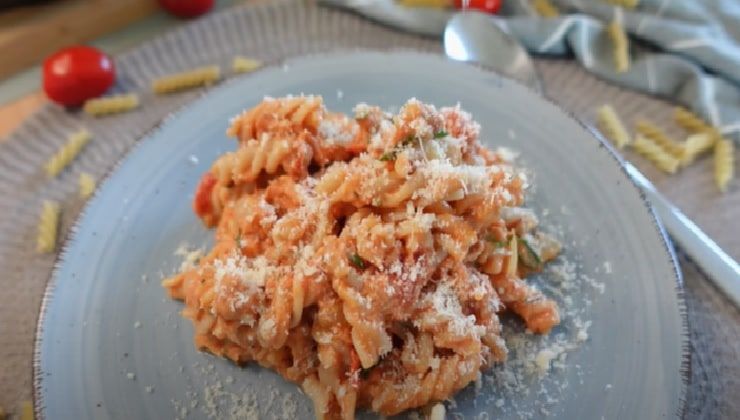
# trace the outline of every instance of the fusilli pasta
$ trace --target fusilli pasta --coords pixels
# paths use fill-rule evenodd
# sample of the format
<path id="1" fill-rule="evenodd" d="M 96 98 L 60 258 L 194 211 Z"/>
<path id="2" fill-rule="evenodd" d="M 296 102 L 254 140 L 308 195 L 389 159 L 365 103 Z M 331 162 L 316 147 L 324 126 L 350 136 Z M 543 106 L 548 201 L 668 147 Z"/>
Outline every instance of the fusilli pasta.
<path id="1" fill-rule="evenodd" d="M 441 109 L 410 99 L 395 116 L 364 104 L 357 105 L 354 118 L 326 111 L 320 97 L 269 98 L 233 119 L 228 133 L 238 139 L 238 149 L 219 158 L 198 185 L 193 204 L 195 212 L 208 226 L 217 226 L 215 245 L 197 264 L 162 282 L 172 297 L 186 301 L 183 316 L 193 321 L 197 347 L 240 363 L 255 361 L 298 383 L 314 403 L 316 417 L 352 419 L 357 408 L 368 408 L 388 416 L 443 400 L 475 380 L 481 370 L 507 357 L 498 314 L 507 309 L 518 315 L 531 332 L 546 333 L 560 322 L 557 305 L 524 280 L 526 274 L 538 271 L 561 251 L 558 241 L 537 230 L 538 221 L 533 212 L 522 207 L 527 178 L 502 156 L 487 149 L 478 142 L 479 126 L 459 107 Z"/>
<path id="2" fill-rule="evenodd" d="M 659 144 L 641 134 L 638 134 L 633 141 L 632 146 L 637 152 L 652 162 L 660 169 L 670 174 L 675 173 L 679 167 L 680 161 L 675 157 L 662 148 Z"/>
<path id="3" fill-rule="evenodd" d="M 56 246 L 60 207 L 58 203 L 51 201 L 44 201 L 38 224 L 37 245 L 37 251 L 40 253 L 46 253 L 53 252 Z"/>
<path id="4" fill-rule="evenodd" d="M 560 15 L 560 13 L 556 6 L 549 0 L 533 0 L 533 6 L 535 10 L 539 15 L 543 17 L 548 18 L 556 17 Z"/>
<path id="5" fill-rule="evenodd" d="M 711 134 L 717 141 L 721 136 L 718 130 L 706 122 L 697 115 L 690 111 L 682 107 L 676 107 L 674 111 L 674 116 L 676 123 L 686 130 L 692 133 L 701 133 L 705 132 Z"/>
<path id="6" fill-rule="evenodd" d="M 680 143 L 668 137 L 663 130 L 653 123 L 643 119 L 637 121 L 635 129 L 639 133 L 648 138 L 657 144 L 667 152 L 677 158 L 679 158 L 685 154 L 685 144 Z"/>
<path id="7" fill-rule="evenodd" d="M 165 76 L 157 79 L 152 82 L 152 89 L 155 93 L 160 94 L 170 93 L 178 91 L 212 84 L 219 80 L 221 74 L 219 66 L 209 66 L 197 68 L 192 70 Z"/>
<path id="8" fill-rule="evenodd" d="M 700 133 L 693 134 L 688 137 L 684 143 L 684 149 L 680 160 L 682 166 L 686 166 L 693 162 L 700 155 L 712 149 L 717 139 L 714 135 L 709 132 L 698 132 Z"/>
<path id="9" fill-rule="evenodd" d="M 133 110 L 139 106 L 139 97 L 135 94 L 131 93 L 87 100 L 84 104 L 83 109 L 85 113 L 95 116 L 101 116 Z"/>
<path id="10" fill-rule="evenodd" d="M 716 184 L 720 191 L 725 192 L 730 182 L 734 176 L 735 155 L 734 144 L 731 140 L 723 139 L 716 143 L 714 150 L 714 172 Z"/>
<path id="11" fill-rule="evenodd" d="M 94 178 L 88 173 L 84 172 L 80 173 L 78 182 L 79 186 L 79 194 L 81 198 L 86 199 L 90 197 L 94 191 L 96 187 L 96 183 Z"/>
<path id="12" fill-rule="evenodd" d="M 232 70 L 236 73 L 244 73 L 251 72 L 257 69 L 264 64 L 260 61 L 255 59 L 244 57 L 238 56 L 234 58 L 232 64 Z"/>
<path id="13" fill-rule="evenodd" d="M 408 7 L 425 7 L 442 8 L 446 8 L 452 6 L 452 2 L 449 0 L 399 0 L 399 4 Z"/>
<path id="14" fill-rule="evenodd" d="M 91 134 L 85 129 L 81 129 L 81 130 L 69 136 L 66 143 L 48 160 L 44 167 L 47 174 L 50 178 L 57 176 L 62 170 L 74 160 L 84 146 L 88 143 L 91 138 Z"/>
<path id="15" fill-rule="evenodd" d="M 618 149 L 622 149 L 631 142 L 630 136 L 622 121 L 619 117 L 614 109 L 611 105 L 606 104 L 599 108 L 597 112 L 599 126 L 606 136 L 606 137 L 610 139 Z"/>
<path id="16" fill-rule="evenodd" d="M 614 63 L 616 71 L 620 73 L 625 72 L 629 69 L 630 65 L 629 46 L 629 40 L 621 22 L 616 20 L 609 23 L 607 30 L 613 46 L 613 53 Z"/>
<path id="17" fill-rule="evenodd" d="M 640 1 L 641 0 L 606 0 L 610 3 L 615 5 L 624 7 L 629 9 L 633 9 L 637 7 L 639 5 Z"/>

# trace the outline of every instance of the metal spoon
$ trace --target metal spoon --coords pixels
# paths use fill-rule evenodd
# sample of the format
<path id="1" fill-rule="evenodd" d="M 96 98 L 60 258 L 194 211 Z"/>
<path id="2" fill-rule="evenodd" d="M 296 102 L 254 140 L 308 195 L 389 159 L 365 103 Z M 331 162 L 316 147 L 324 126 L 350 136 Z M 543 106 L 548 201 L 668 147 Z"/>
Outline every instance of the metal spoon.
<path id="1" fill-rule="evenodd" d="M 504 21 L 494 17 L 475 12 L 465 11 L 455 15 L 449 20 L 444 33 L 444 46 L 447 56 L 456 60 L 479 63 L 526 84 L 541 93 L 543 89 L 535 68 L 527 52 L 519 42 L 507 32 Z M 629 162 L 623 161 L 626 170 L 632 179 L 643 191 L 672 238 L 685 252 L 736 305 L 740 307 L 740 265 L 727 254 L 693 222 L 659 193 L 652 183 Z M 584 124 L 598 138 L 603 139 L 600 133 L 588 124 Z"/>

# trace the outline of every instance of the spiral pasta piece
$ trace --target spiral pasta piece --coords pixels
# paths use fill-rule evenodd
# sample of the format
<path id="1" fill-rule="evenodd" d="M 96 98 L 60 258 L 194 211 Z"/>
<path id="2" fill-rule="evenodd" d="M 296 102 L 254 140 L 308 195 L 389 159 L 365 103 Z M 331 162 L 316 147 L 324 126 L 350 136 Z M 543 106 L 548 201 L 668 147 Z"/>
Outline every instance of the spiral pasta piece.
<path id="1" fill-rule="evenodd" d="M 110 96 L 102 98 L 89 99 L 84 103 L 83 108 L 84 112 L 93 116 L 101 116 L 125 112 L 135 109 L 139 106 L 139 100 L 138 95 L 132 93 L 130 94 L 126 94 Z"/>
<path id="2" fill-rule="evenodd" d="M 179 91 L 212 84 L 219 80 L 221 76 L 221 72 L 219 66 L 212 65 L 198 68 L 183 72 L 172 74 L 155 79 L 152 83 L 152 89 L 154 93 L 161 94 L 171 93 Z"/>
<path id="3" fill-rule="evenodd" d="M 263 63 L 259 60 L 251 58 L 239 56 L 235 56 L 232 62 L 232 70 L 236 73 L 246 73 L 251 72 L 261 67 L 262 67 Z"/>
<path id="4" fill-rule="evenodd" d="M 37 240 L 37 251 L 40 253 L 48 253 L 53 252 L 56 246 L 60 207 L 58 203 L 48 200 L 43 202 L 42 210 L 39 218 Z"/>
<path id="5" fill-rule="evenodd" d="M 629 44 L 629 40 L 621 22 L 615 20 L 610 23 L 607 28 L 607 31 L 612 43 L 613 49 L 613 55 L 615 70 L 619 73 L 626 72 L 630 67 Z"/>
<path id="6" fill-rule="evenodd" d="M 86 129 L 81 129 L 81 130 L 70 135 L 65 143 L 47 162 L 44 167 L 48 177 L 52 178 L 56 176 L 67 166 L 74 160 L 81 150 L 90 140 L 92 136 Z"/>
<path id="7" fill-rule="evenodd" d="M 439 109 L 412 99 L 394 117 L 368 105 L 357 106 L 355 119 L 325 110 L 321 97 L 265 98 L 263 102 L 234 118 L 228 132 L 239 140 L 237 149 L 220 157 L 200 180 L 192 207 L 208 226 L 216 226 L 213 249 L 162 283 L 171 297 L 186 302 L 182 315 L 193 323 L 196 347 L 239 363 L 255 361 L 300 385 L 313 402 L 316 418 L 354 419 L 356 411 L 365 407 L 389 416 L 444 400 L 476 379 L 483 368 L 507 359 L 499 314 L 508 310 L 521 318 L 532 333 L 548 333 L 559 321 L 557 305 L 523 279 L 559 254 L 559 243 L 538 231 L 535 213 L 523 208 L 526 178 L 511 162 L 478 142 L 479 126 L 459 107 Z"/>
<path id="8" fill-rule="evenodd" d="M 622 149 L 631 142 L 630 136 L 626 128 L 616 112 L 611 105 L 606 104 L 599 108 L 597 112 L 599 127 L 614 144 L 618 149 Z"/>
<path id="9" fill-rule="evenodd" d="M 676 172 L 679 166 L 680 161 L 661 147 L 658 143 L 654 142 L 651 138 L 646 137 L 639 133 L 635 138 L 632 144 L 634 150 L 652 162 L 657 167 L 667 173 L 672 174 Z"/>
<path id="10" fill-rule="evenodd" d="M 730 182 L 734 176 L 735 152 L 734 143 L 730 140 L 724 139 L 719 141 L 718 141 L 714 147 L 714 177 L 717 186 L 721 192 L 725 192 L 727 189 Z"/>
<path id="11" fill-rule="evenodd" d="M 633 9 L 637 7 L 639 5 L 640 1 L 641 0 L 607 0 L 609 3 L 629 9 Z"/>
<path id="12" fill-rule="evenodd" d="M 666 151 L 675 157 L 679 158 L 684 155 L 686 146 L 668 137 L 667 134 L 656 125 L 649 121 L 643 119 L 636 121 L 636 131 L 654 142 Z"/>
<path id="13" fill-rule="evenodd" d="M 684 143 L 684 149 L 680 160 L 682 166 L 686 166 L 694 162 L 698 156 L 712 149 L 712 147 L 717 143 L 717 137 L 708 132 L 698 132 L 700 133 L 693 134 L 688 137 Z"/>
<path id="14" fill-rule="evenodd" d="M 419 7 L 442 8 L 440 9 L 446 8 L 452 6 L 452 2 L 448 0 L 400 0 L 399 4 L 406 7 Z"/>
<path id="15" fill-rule="evenodd" d="M 90 197 L 95 190 L 96 186 L 95 179 L 88 173 L 82 172 L 79 176 L 78 182 L 79 188 L 79 194 L 81 198 L 86 199 Z"/>
<path id="16" fill-rule="evenodd" d="M 547 18 L 551 18 L 556 17 L 560 15 L 558 8 L 549 0 L 534 0 L 533 5 L 536 12 L 542 17 Z"/>
<path id="17" fill-rule="evenodd" d="M 710 132 L 711 134 L 719 136 L 719 134 L 711 125 L 706 123 L 704 120 L 694 113 L 683 107 L 676 107 L 674 110 L 674 118 L 677 124 L 679 125 L 687 131 L 694 133 Z"/>

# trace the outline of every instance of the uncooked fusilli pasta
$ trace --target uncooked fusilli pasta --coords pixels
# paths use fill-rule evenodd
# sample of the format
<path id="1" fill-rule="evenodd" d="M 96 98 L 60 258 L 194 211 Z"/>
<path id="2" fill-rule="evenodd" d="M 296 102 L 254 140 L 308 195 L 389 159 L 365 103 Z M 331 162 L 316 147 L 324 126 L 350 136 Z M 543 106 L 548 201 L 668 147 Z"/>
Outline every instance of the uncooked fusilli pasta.
<path id="1" fill-rule="evenodd" d="M 193 204 L 195 212 L 208 226 L 216 226 L 215 246 L 195 265 L 162 282 L 172 297 L 186 301 L 183 316 L 193 321 L 196 347 L 241 363 L 256 361 L 300 385 L 314 403 L 316 417 L 352 419 L 359 407 L 391 415 L 444 400 L 476 379 L 483 368 L 505 360 L 507 351 L 498 314 L 509 309 L 534 333 L 548 333 L 560 320 L 557 305 L 524 279 L 527 274 L 539 271 L 561 251 L 559 242 L 538 230 L 535 213 L 523 207 L 526 177 L 500 154 L 490 151 L 478 141 L 479 127 L 460 107 L 440 108 L 410 99 L 395 116 L 364 104 L 357 105 L 354 118 L 326 111 L 319 96 L 267 99 L 233 119 L 228 133 L 238 139 L 238 149 L 219 158 L 198 185 Z"/>
<path id="2" fill-rule="evenodd" d="M 560 13 L 556 6 L 549 0 L 533 0 L 533 6 L 535 10 L 539 15 L 543 17 L 548 18 L 556 17 L 560 15 Z"/>
<path id="3" fill-rule="evenodd" d="M 101 116 L 129 111 L 138 107 L 139 105 L 139 97 L 135 94 L 131 93 L 87 100 L 84 104 L 83 109 L 86 113 L 95 116 Z"/>
<path id="4" fill-rule="evenodd" d="M 735 155 L 734 144 L 731 140 L 723 139 L 716 143 L 714 150 L 714 169 L 715 181 L 720 191 L 725 192 L 730 182 L 734 176 Z"/>
<path id="5" fill-rule="evenodd" d="M 630 136 L 626 128 L 614 109 L 611 105 L 606 104 L 599 108 L 597 112 L 599 126 L 602 131 L 614 144 L 618 149 L 622 149 L 631 142 Z"/>
<path id="6" fill-rule="evenodd" d="M 672 174 L 676 172 L 680 163 L 679 159 L 675 157 L 662 148 L 659 144 L 641 134 L 638 134 L 633 141 L 632 146 L 636 151 L 656 165 L 657 167 L 665 172 Z"/>
<path id="7" fill-rule="evenodd" d="M 625 72 L 629 69 L 630 65 L 629 46 L 629 40 L 621 22 L 614 20 L 608 26 L 607 31 L 612 42 L 614 63 L 616 71 L 620 73 Z"/>
<path id="8" fill-rule="evenodd" d="M 81 129 L 80 131 L 74 133 L 68 137 L 67 141 L 47 162 L 44 167 L 47 174 L 50 178 L 52 178 L 59 174 L 62 170 L 74 160 L 84 146 L 88 143 L 91 138 L 91 134 L 85 129 Z"/>
<path id="9" fill-rule="evenodd" d="M 641 119 L 636 122 L 635 128 L 637 132 L 648 138 L 657 144 L 667 152 L 677 158 L 681 158 L 685 152 L 685 145 L 674 140 L 668 137 L 663 130 L 653 123 L 647 120 Z"/>
<path id="10" fill-rule="evenodd" d="M 615 5 L 624 7 L 629 9 L 633 9 L 637 7 L 639 5 L 640 1 L 641 0 L 606 0 L 610 3 Z"/>
<path id="11" fill-rule="evenodd" d="M 194 69 L 189 71 L 168 75 L 157 79 L 152 82 L 152 88 L 154 92 L 160 94 L 169 93 L 201 86 L 213 84 L 220 78 L 220 68 L 214 65 Z"/>
<path id="12" fill-rule="evenodd" d="M 37 245 L 37 251 L 41 253 L 46 253 L 54 251 L 56 245 L 59 220 L 60 207 L 58 203 L 51 201 L 44 201 L 38 224 Z"/>
<path id="13" fill-rule="evenodd" d="M 81 198 L 86 199 L 90 197 L 94 191 L 96 187 L 96 183 L 94 178 L 88 173 L 82 172 L 80 174 L 78 182 L 79 186 L 79 194 Z"/>
<path id="14" fill-rule="evenodd" d="M 452 0 L 399 0 L 399 4 L 406 7 L 423 7 L 442 8 L 446 8 L 452 6 Z"/>
<path id="15" fill-rule="evenodd" d="M 251 72 L 257 69 L 264 64 L 260 61 L 255 59 L 239 56 L 234 57 L 232 64 L 232 70 L 236 73 L 244 73 Z"/>
<path id="16" fill-rule="evenodd" d="M 716 137 L 708 132 L 699 132 L 689 136 L 684 143 L 684 148 L 683 153 L 680 159 L 682 166 L 686 166 L 692 163 L 700 155 L 712 149 L 712 148 L 716 142 Z"/>
<path id="17" fill-rule="evenodd" d="M 708 131 L 712 127 L 703 121 L 699 116 L 688 110 L 682 107 L 676 107 L 674 110 L 674 118 L 678 125 L 679 125 L 689 132 L 696 133 Z"/>

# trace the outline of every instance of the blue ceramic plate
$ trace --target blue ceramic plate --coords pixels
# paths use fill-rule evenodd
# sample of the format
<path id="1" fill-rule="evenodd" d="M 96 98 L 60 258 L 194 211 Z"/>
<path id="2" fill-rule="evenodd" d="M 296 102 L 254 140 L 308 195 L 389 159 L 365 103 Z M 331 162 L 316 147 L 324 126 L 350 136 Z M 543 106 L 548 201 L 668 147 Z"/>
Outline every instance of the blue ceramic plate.
<path id="1" fill-rule="evenodd" d="M 521 152 L 521 163 L 531 170 L 534 186 L 528 202 L 542 217 L 545 228 L 554 231 L 565 244 L 564 257 L 537 280 L 548 295 L 557 297 L 564 309 L 564 323 L 546 338 L 526 335 L 516 320 L 506 322 L 512 353 L 506 367 L 498 367 L 458 395 L 447 407 L 470 418 L 485 412 L 493 419 L 548 415 L 564 419 L 662 418 L 680 415 L 685 388 L 682 372 L 686 347 L 677 269 L 662 230 L 638 189 L 628 179 L 614 154 L 561 109 L 517 84 L 485 70 L 418 53 L 355 52 L 296 59 L 235 80 L 213 90 L 149 134 L 108 179 L 88 205 L 50 283 L 39 323 L 35 375 L 37 412 L 48 418 L 81 419 L 132 418 L 226 418 L 258 413 L 268 417 L 313 417 L 309 399 L 275 373 L 253 366 L 242 367 L 194 350 L 191 324 L 178 316 L 182 304 L 169 299 L 159 284 L 162 276 L 172 274 L 182 259 L 172 253 L 182 244 L 204 246 L 212 235 L 191 212 L 190 201 L 198 179 L 218 155 L 237 146 L 223 134 L 231 116 L 258 103 L 264 95 L 322 94 L 329 109 L 349 112 L 358 101 L 394 108 L 412 96 L 441 106 L 461 103 L 482 125 L 482 140 L 492 146 L 506 146 Z"/>

